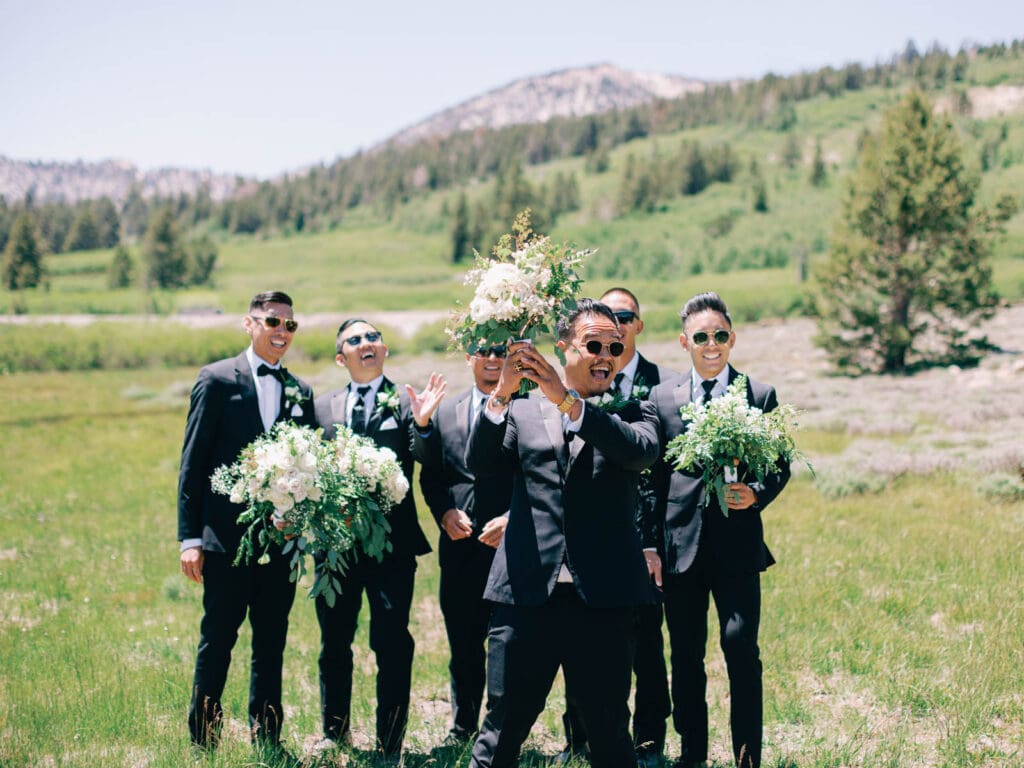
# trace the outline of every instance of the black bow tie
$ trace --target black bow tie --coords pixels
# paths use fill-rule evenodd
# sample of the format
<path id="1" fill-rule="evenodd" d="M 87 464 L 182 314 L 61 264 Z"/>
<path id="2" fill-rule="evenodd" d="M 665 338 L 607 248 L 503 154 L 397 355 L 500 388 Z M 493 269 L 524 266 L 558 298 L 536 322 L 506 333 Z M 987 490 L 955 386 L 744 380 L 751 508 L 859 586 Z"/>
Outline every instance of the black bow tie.
<path id="1" fill-rule="evenodd" d="M 271 376 L 278 380 L 279 382 L 284 383 L 285 379 L 286 369 L 282 368 L 273 368 L 261 363 L 257 369 L 257 376 Z"/>

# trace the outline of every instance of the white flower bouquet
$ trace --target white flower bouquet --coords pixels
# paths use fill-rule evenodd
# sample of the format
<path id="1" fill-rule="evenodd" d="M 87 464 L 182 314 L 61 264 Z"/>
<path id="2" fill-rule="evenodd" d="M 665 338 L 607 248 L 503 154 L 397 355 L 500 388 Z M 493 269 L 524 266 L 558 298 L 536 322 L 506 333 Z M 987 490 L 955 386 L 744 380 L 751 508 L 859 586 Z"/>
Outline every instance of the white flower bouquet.
<path id="1" fill-rule="evenodd" d="M 799 459 L 810 465 L 796 446 L 793 435 L 796 429 L 796 410 L 792 405 L 784 404 L 767 413 L 749 404 L 747 398 L 747 379 L 745 375 L 736 378 L 728 387 L 727 394 L 706 404 L 690 403 L 681 409 L 681 416 L 687 424 L 686 430 L 669 442 L 664 459 L 683 472 L 701 469 L 708 493 L 714 492 L 724 516 L 728 516 L 726 490 L 729 482 L 744 482 L 752 475 L 760 483 L 768 474 L 778 473 L 778 462 Z"/>
<path id="2" fill-rule="evenodd" d="M 370 439 L 352 434 L 346 427 L 340 427 L 337 440 L 324 442 L 320 431 L 282 421 L 243 450 L 234 465 L 218 467 L 211 479 L 214 491 L 229 496 L 233 502 L 246 505 L 237 521 L 246 527 L 235 560 L 236 564 L 255 558 L 261 565 L 269 562 L 268 549 L 273 542 L 281 546 L 284 554 L 291 556 L 292 580 L 297 580 L 306 573 L 305 555 L 311 555 L 325 564 L 316 573 L 309 597 L 323 595 L 331 606 L 340 590 L 339 576 L 360 553 L 380 559 L 390 549 L 388 511 L 408 493 L 408 484 L 393 452 L 378 448 Z"/>
<path id="3" fill-rule="evenodd" d="M 453 312 L 447 327 L 451 348 L 472 353 L 478 348 L 507 343 L 511 340 L 535 340 L 540 333 L 552 333 L 559 319 L 574 310 L 582 279 L 576 271 L 584 258 L 590 254 L 589 250 L 578 251 L 566 244 L 556 245 L 548 238 L 535 235 L 529 227 L 529 209 L 517 215 L 512 234 L 504 234 L 488 259 L 476 253 L 476 266 L 467 273 L 464 283 L 474 286 L 474 295 L 468 307 Z"/>

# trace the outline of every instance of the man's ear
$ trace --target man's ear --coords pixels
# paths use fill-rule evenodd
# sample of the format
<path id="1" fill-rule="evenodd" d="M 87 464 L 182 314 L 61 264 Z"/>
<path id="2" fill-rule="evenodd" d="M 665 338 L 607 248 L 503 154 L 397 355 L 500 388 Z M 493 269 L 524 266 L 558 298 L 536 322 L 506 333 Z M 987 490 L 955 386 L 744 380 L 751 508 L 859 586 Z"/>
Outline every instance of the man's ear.
<path id="1" fill-rule="evenodd" d="M 685 332 L 681 332 L 679 337 L 680 345 L 684 351 L 689 351 L 689 342 Z"/>
<path id="2" fill-rule="evenodd" d="M 344 354 L 338 353 L 335 358 L 336 364 L 340 367 L 344 368 L 348 366 L 346 366 Z"/>
<path id="3" fill-rule="evenodd" d="M 635 333 L 638 335 L 644 330 L 644 323 L 638 316 L 634 321 L 636 329 Z"/>

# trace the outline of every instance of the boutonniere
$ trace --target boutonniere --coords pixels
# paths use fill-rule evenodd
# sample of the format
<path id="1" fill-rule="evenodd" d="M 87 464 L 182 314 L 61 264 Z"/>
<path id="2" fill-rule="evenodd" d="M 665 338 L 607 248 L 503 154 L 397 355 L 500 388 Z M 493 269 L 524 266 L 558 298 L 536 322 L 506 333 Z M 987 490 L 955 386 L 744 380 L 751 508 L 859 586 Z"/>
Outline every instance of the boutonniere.
<path id="1" fill-rule="evenodd" d="M 389 387 L 382 387 L 376 396 L 376 400 L 377 410 L 382 412 L 388 410 L 397 414 L 400 406 L 400 400 L 398 392 L 393 385 Z"/>
<path id="2" fill-rule="evenodd" d="M 601 410 L 608 413 L 617 413 L 631 401 L 618 392 L 612 393 L 608 391 L 598 396 L 594 396 L 587 398 L 587 402 Z"/>
<path id="3" fill-rule="evenodd" d="M 638 375 L 634 380 L 631 390 L 630 399 L 635 400 L 643 400 L 647 399 L 651 388 L 645 382 L 642 376 Z"/>
<path id="4" fill-rule="evenodd" d="M 301 417 L 303 414 L 303 404 L 308 402 L 310 399 L 303 391 L 298 381 L 291 374 L 286 372 L 285 375 L 285 380 L 282 384 L 285 404 L 290 406 L 290 415 L 293 417 Z"/>

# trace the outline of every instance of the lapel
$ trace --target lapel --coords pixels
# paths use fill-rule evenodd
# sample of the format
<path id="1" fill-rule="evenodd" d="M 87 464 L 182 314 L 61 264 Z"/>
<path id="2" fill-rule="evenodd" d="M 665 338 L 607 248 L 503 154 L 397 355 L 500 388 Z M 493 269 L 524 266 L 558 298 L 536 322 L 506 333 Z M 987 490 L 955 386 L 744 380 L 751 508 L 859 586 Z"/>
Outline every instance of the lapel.
<path id="1" fill-rule="evenodd" d="M 397 394 L 397 389 L 391 381 L 385 376 L 375 394 L 374 400 L 371 404 L 370 416 L 367 423 L 366 432 L 367 435 L 375 433 L 379 428 L 383 420 L 383 409 L 377 406 L 376 397 L 388 389 L 395 389 Z M 387 410 L 388 416 L 398 419 L 398 414 Z"/>
<path id="2" fill-rule="evenodd" d="M 680 379 L 679 383 L 673 390 L 673 394 L 677 417 L 679 409 L 692 402 L 692 393 L 691 389 L 692 383 L 692 371 L 690 371 L 684 377 Z"/>
<path id="3" fill-rule="evenodd" d="M 470 421 L 473 405 L 473 397 L 474 391 L 472 388 L 455 403 L 456 431 L 458 435 L 468 437 L 471 426 Z"/>
<path id="4" fill-rule="evenodd" d="M 345 387 L 340 390 L 332 397 L 330 405 L 331 411 L 331 422 L 337 424 L 347 425 L 347 403 L 348 387 Z"/>
<path id="5" fill-rule="evenodd" d="M 561 415 L 555 406 L 545 399 L 543 401 L 538 398 L 538 405 L 548 437 L 554 449 L 559 467 L 560 475 L 564 478 L 567 472 L 569 455 L 563 432 Z"/>
<path id="6" fill-rule="evenodd" d="M 240 389 L 243 400 L 247 403 L 246 407 L 255 423 L 259 425 L 259 431 L 264 431 L 255 384 L 247 356 L 244 352 L 235 358 L 235 370 L 236 382 Z"/>

